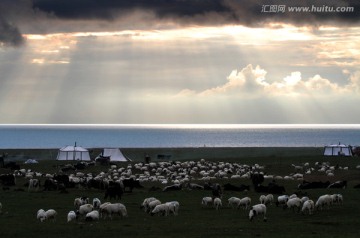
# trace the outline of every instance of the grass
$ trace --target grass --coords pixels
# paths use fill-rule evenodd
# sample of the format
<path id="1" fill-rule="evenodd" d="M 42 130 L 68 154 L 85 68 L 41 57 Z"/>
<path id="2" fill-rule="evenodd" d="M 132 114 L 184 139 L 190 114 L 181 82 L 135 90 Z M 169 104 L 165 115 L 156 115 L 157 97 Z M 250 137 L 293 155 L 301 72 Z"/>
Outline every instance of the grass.
<path id="1" fill-rule="evenodd" d="M 218 212 L 211 207 L 202 207 L 200 203 L 202 197 L 210 195 L 209 191 L 194 191 L 187 190 L 166 192 L 158 191 L 149 191 L 150 186 L 164 187 L 157 183 L 144 183 L 145 189 L 136 189 L 131 193 L 126 193 L 120 202 L 126 205 L 129 216 L 123 219 L 115 216 L 113 220 L 102 220 L 95 222 L 87 222 L 80 220 L 73 223 L 66 223 L 66 215 L 70 210 L 74 210 L 73 205 L 74 198 L 80 196 L 96 197 L 103 198 L 104 192 L 100 190 L 80 188 L 76 189 L 69 189 L 67 194 L 63 194 L 56 191 L 46 192 L 42 191 L 30 192 L 23 186 L 26 181 L 22 178 L 17 178 L 17 185 L 6 191 L 0 190 L 0 202 L 4 206 L 0 215 L 1 237 L 18 237 L 46 235 L 48 237 L 136 237 L 180 237 L 209 238 L 218 237 L 359 237 L 360 233 L 360 211 L 359 204 L 360 190 L 352 188 L 360 182 L 360 171 L 354 167 L 360 163 L 359 158 L 331 158 L 309 153 L 293 153 L 294 149 L 287 150 L 275 149 L 264 149 L 263 153 L 250 154 L 252 149 L 243 150 L 225 149 L 177 149 L 167 150 L 181 160 L 206 158 L 206 160 L 236 162 L 242 164 L 256 164 L 264 165 L 266 173 L 284 176 L 294 172 L 292 165 L 308 162 L 312 165 L 318 161 L 330 161 L 332 165 L 349 166 L 349 171 L 335 171 L 335 177 L 325 177 L 320 174 L 313 174 L 309 179 L 325 179 L 334 180 L 346 178 L 349 185 L 347 189 L 319 189 L 305 190 L 309 197 L 315 200 L 320 195 L 327 193 L 341 193 L 344 197 L 344 204 L 340 206 L 334 206 L 327 210 L 319 211 L 312 215 L 304 215 L 280 208 L 273 205 L 268 206 L 268 221 L 256 220 L 250 222 L 247 216 L 249 211 L 230 209 L 227 205 L 227 198 L 234 196 L 241 197 L 250 196 L 255 204 L 260 195 L 252 190 L 247 192 L 237 192 L 225 191 L 223 198 L 223 207 Z M 138 208 L 144 199 L 151 196 L 156 197 L 162 201 L 176 200 L 180 202 L 179 216 L 159 217 L 146 214 Z M 22 165 L 23 168 L 52 173 L 57 172 L 61 161 L 45 160 L 38 164 Z M 39 208 L 47 209 L 52 208 L 58 211 L 57 221 L 40 223 L 36 218 L 36 213 Z M 299 181 L 276 181 L 280 184 L 284 185 L 288 194 L 296 192 Z M 231 180 L 216 180 L 222 184 L 230 182 L 234 184 L 251 184 L 248 179 L 233 179 Z M 106 171 L 108 166 L 94 166 L 84 172 L 93 172 Z M 137 155 L 138 161 L 142 161 L 144 151 L 132 149 L 126 152 Z M 147 150 L 154 155 L 165 151 Z M 8 173 L 8 170 L 0 169 L 0 173 Z M 26 191 L 15 191 L 15 188 L 22 188 Z M 117 166 L 126 166 L 126 162 Z"/>

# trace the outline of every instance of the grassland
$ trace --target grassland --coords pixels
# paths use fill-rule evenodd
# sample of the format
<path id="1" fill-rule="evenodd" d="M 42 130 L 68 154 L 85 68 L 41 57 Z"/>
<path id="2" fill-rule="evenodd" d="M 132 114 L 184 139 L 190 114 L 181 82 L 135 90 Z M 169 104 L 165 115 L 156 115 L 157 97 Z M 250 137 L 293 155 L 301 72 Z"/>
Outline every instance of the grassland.
<path id="1" fill-rule="evenodd" d="M 291 164 L 300 164 L 308 161 L 312 167 L 316 162 L 329 161 L 332 165 L 349 166 L 349 170 L 335 170 L 335 177 L 327 177 L 322 173 L 316 172 L 305 178 L 312 180 L 348 180 L 348 189 L 318 189 L 304 190 L 310 198 L 316 200 L 319 195 L 327 193 L 341 193 L 344 197 L 344 204 L 340 206 L 334 206 L 327 210 L 319 211 L 312 215 L 303 215 L 272 205 L 268 207 L 268 222 L 256 221 L 250 222 L 247 216 L 249 211 L 230 209 L 227 205 L 227 198 L 234 196 L 240 197 L 249 196 L 253 199 L 253 204 L 257 203 L 260 194 L 254 192 L 253 188 L 247 192 L 237 192 L 225 191 L 223 198 L 223 208 L 218 211 L 211 207 L 202 207 L 200 203 L 202 196 L 211 195 L 209 191 L 184 190 L 165 192 L 148 190 L 153 186 L 161 188 L 165 186 L 158 183 L 142 183 L 145 187 L 124 195 L 120 202 L 126 205 L 129 216 L 123 219 L 116 217 L 112 220 L 102 220 L 95 222 L 86 222 L 82 220 L 68 224 L 65 219 L 68 211 L 73 210 L 73 201 L 75 197 L 82 196 L 103 198 L 104 192 L 100 190 L 80 188 L 68 189 L 69 193 L 60 193 L 56 191 L 27 192 L 24 185 L 26 181 L 22 178 L 17 178 L 17 185 L 5 191 L 0 190 L 0 201 L 4 207 L 0 215 L 1 237 L 30 237 L 34 236 L 59 237 L 196 237 L 360 237 L 360 210 L 359 206 L 360 190 L 352 187 L 360 182 L 360 171 L 355 167 L 360 164 L 359 158 L 338 158 L 322 157 L 320 148 L 191 148 L 152 149 L 131 149 L 123 150 L 124 154 L 133 159 L 133 163 L 143 160 L 144 153 L 149 153 L 155 163 L 157 154 L 171 154 L 174 161 L 181 160 L 198 160 L 204 158 L 208 161 L 236 162 L 242 164 L 259 164 L 265 166 L 265 173 L 285 176 L 295 172 Z M 162 201 L 176 200 L 180 202 L 180 211 L 178 216 L 161 217 L 146 214 L 138 208 L 144 199 L 151 196 L 156 197 Z M 59 171 L 57 166 L 65 162 L 44 159 L 38 164 L 20 165 L 24 168 L 45 173 L 53 173 Z M 41 208 L 46 209 L 52 208 L 58 211 L 57 221 L 40 223 L 36 218 L 36 211 Z M 41 153 L 46 154 L 50 151 L 37 150 L 39 156 L 23 150 L 7 150 L 8 156 L 23 154 L 25 158 L 39 158 Z M 280 180 L 276 183 L 285 186 L 287 195 L 296 192 L 299 181 L 290 181 Z M 252 184 L 248 179 L 220 179 L 212 182 L 239 184 Z M 95 166 L 84 171 L 98 173 L 107 170 L 109 166 Z M 6 173 L 11 171 L 5 169 L 0 169 L 0 173 Z M 119 163 L 118 167 L 127 166 L 127 163 Z M 25 191 L 15 191 L 23 188 Z M 98 152 L 93 150 L 94 155 Z"/>

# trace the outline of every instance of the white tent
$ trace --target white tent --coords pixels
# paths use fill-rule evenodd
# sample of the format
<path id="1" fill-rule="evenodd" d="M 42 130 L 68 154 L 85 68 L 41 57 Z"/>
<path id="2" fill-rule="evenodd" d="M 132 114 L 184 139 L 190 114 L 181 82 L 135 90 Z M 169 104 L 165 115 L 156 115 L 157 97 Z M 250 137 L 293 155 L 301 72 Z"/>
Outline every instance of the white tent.
<path id="1" fill-rule="evenodd" d="M 73 160 L 86 161 L 90 161 L 90 157 L 89 152 L 87 149 L 81 147 L 75 146 L 67 146 L 62 148 L 58 151 L 57 160 Z"/>
<path id="2" fill-rule="evenodd" d="M 118 148 L 104 148 L 101 154 L 94 159 L 96 160 L 100 158 L 108 157 L 111 160 L 109 161 L 120 162 L 125 162 L 130 160 L 126 158 Z"/>
<path id="3" fill-rule="evenodd" d="M 342 144 L 333 144 L 335 145 L 331 145 L 325 146 L 324 151 L 324 155 L 327 156 L 352 156 L 352 151 L 351 146 L 346 145 Z"/>

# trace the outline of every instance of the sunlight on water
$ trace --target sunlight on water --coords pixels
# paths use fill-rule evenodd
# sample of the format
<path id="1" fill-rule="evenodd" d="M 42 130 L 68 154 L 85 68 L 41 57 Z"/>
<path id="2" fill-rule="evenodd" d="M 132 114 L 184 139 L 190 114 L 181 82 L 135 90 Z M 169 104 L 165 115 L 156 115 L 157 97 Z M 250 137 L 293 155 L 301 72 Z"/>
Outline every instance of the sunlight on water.
<path id="1" fill-rule="evenodd" d="M 340 142 L 345 144 L 358 145 L 360 142 L 360 124 L 50 124 L 9 125 L 0 125 L 0 148 L 57 148 L 69 145 L 73 145 L 75 141 L 81 146 L 90 148 L 111 147 L 120 147 L 124 148 L 139 147 L 249 147 L 311 147 L 323 146 L 327 144 L 335 144 Z"/>

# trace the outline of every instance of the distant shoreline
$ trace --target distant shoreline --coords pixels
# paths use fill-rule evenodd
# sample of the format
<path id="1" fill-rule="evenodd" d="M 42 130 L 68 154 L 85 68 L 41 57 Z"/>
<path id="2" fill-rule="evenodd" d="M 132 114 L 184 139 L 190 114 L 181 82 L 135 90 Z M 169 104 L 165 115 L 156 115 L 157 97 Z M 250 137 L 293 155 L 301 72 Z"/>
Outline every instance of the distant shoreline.
<path id="1" fill-rule="evenodd" d="M 228 159 L 245 158 L 268 157 L 280 157 L 317 156 L 321 156 L 323 152 L 323 147 L 176 147 L 166 148 L 163 147 L 159 148 L 120 148 L 123 154 L 134 162 L 139 161 L 143 161 L 145 154 L 148 154 L 151 158 L 156 160 L 160 155 L 166 155 L 173 160 L 191 160 L 204 158 L 205 159 Z M 7 154 L 5 161 L 24 161 L 28 159 L 45 160 L 55 160 L 58 152 L 59 148 L 50 148 L 48 149 L 0 149 L 0 155 Z M 90 154 L 90 158 L 93 159 L 101 153 L 102 148 L 88 148 Z"/>

